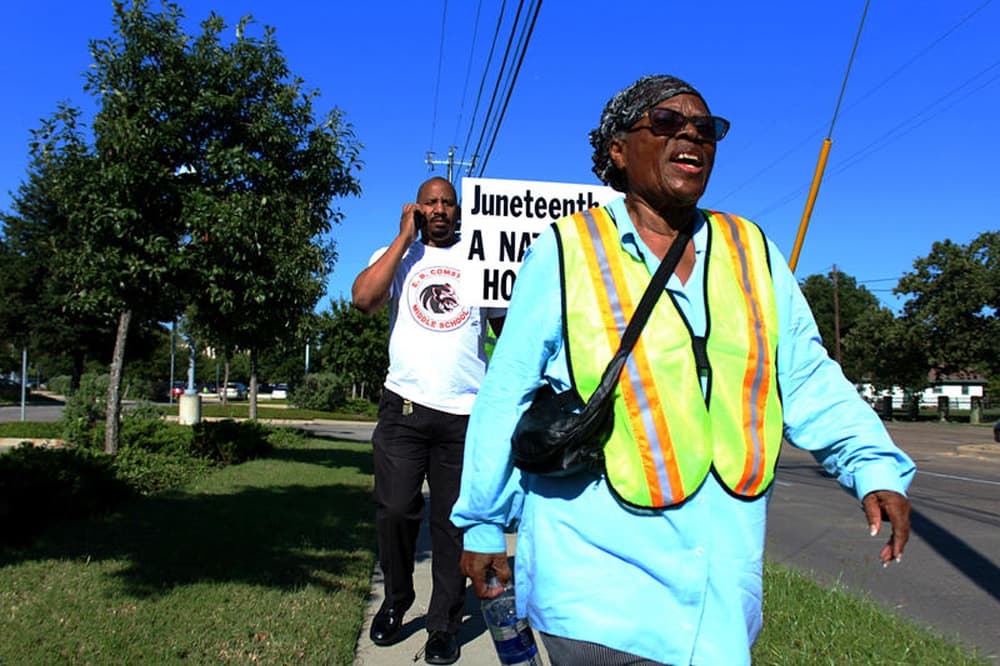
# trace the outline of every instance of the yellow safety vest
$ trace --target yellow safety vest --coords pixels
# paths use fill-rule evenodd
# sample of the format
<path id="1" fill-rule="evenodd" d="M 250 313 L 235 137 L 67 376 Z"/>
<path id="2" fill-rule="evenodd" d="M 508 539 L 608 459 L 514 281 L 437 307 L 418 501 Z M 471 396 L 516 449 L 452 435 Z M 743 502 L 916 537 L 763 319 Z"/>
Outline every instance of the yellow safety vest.
<path id="1" fill-rule="evenodd" d="M 705 288 L 706 338 L 696 338 L 668 290 L 658 299 L 621 375 L 614 403 L 615 425 L 605 448 L 605 473 L 613 493 L 625 504 L 636 508 L 657 509 L 680 504 L 695 492 L 711 470 L 734 495 L 749 498 L 761 495 L 772 482 L 782 435 L 782 413 L 776 375 L 777 315 L 765 238 L 757 225 L 737 216 L 704 210 L 709 227 Z M 585 401 L 594 392 L 651 277 L 644 263 L 623 250 L 617 228 L 606 208 L 596 208 L 560 219 L 555 224 L 559 242 L 565 342 L 573 385 Z M 706 390 L 702 391 L 701 376 L 705 376 Z"/>

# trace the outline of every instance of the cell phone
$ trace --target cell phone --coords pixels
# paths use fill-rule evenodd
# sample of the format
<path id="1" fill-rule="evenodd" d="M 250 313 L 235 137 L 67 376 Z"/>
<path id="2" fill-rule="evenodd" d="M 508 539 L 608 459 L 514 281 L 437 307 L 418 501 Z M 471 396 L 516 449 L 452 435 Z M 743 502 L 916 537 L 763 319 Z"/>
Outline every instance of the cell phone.
<path id="1" fill-rule="evenodd" d="M 415 227 L 417 231 L 421 231 L 425 227 L 427 223 L 427 219 L 425 215 L 419 210 L 414 210 L 413 216 Z"/>

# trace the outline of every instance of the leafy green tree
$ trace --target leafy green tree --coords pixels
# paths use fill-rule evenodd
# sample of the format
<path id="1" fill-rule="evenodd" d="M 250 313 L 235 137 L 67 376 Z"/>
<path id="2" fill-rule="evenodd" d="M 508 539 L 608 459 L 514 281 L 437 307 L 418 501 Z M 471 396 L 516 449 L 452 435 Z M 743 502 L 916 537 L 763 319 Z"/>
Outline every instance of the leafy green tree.
<path id="1" fill-rule="evenodd" d="M 186 39 L 180 27 L 180 9 L 167 3 L 162 14 L 147 13 L 145 0 L 130 4 L 114 2 L 114 36 L 89 43 L 94 62 L 87 75 L 85 89 L 99 100 L 92 126 L 93 147 L 86 146 L 76 125 L 80 111 L 63 107 L 43 128 L 33 146 L 33 158 L 45 166 L 48 184 L 69 226 L 70 245 L 58 248 L 57 270 L 69 287 L 70 308 L 78 313 L 109 317 L 115 322 L 114 347 L 110 365 L 104 451 L 117 453 L 121 399 L 121 385 L 127 336 L 132 322 L 171 320 L 178 301 L 174 278 L 181 266 L 177 250 L 184 237 L 181 224 L 178 168 L 186 163 L 188 147 L 184 138 L 190 94 L 197 83 L 183 66 Z"/>
<path id="2" fill-rule="evenodd" d="M 318 325 L 318 348 L 316 354 L 320 368 L 335 374 L 352 384 L 352 397 L 365 397 L 374 394 L 384 381 L 388 366 L 388 308 L 382 308 L 373 316 L 366 315 L 353 307 L 344 298 L 331 302 L 330 310 L 321 313 Z"/>
<path id="3" fill-rule="evenodd" d="M 814 315 L 823 343 L 831 357 L 839 361 L 846 376 L 856 383 L 861 381 L 870 360 L 854 353 L 854 347 L 848 349 L 842 344 L 838 347 L 836 334 L 838 323 L 841 342 L 850 334 L 859 321 L 879 310 L 878 299 L 865 286 L 858 285 L 854 277 L 837 270 L 835 285 L 833 270 L 828 275 L 811 274 L 801 284 L 801 289 Z"/>
<path id="4" fill-rule="evenodd" d="M 967 246 L 947 240 L 934 243 L 929 255 L 914 262 L 913 271 L 903 276 L 895 290 L 899 294 L 909 296 L 903 307 L 904 316 L 923 331 L 926 336 L 929 365 L 946 371 L 972 368 L 994 376 L 1000 374 L 1000 320 L 997 315 L 1000 304 L 1000 232 L 990 231 L 982 234 Z"/>
<path id="5" fill-rule="evenodd" d="M 60 369 L 72 376 L 71 387 L 77 388 L 87 362 L 106 358 L 113 335 L 112 321 L 106 314 L 78 308 L 73 278 L 78 269 L 66 253 L 80 241 L 60 199 L 60 188 L 84 179 L 90 164 L 88 149 L 76 124 L 78 112 L 63 104 L 54 118 L 44 122 L 33 143 L 33 157 L 26 180 L 12 197 L 12 210 L 0 216 L 3 234 L 0 246 L 0 337 L 28 350 L 30 359 L 44 358 L 50 374 Z M 53 355 L 69 357 L 69 363 L 53 362 Z"/>
<path id="6" fill-rule="evenodd" d="M 868 381 L 878 390 L 885 390 L 897 385 L 914 393 L 921 391 L 928 385 L 928 365 L 926 329 L 904 317 L 896 317 L 889 308 L 879 308 L 865 312 L 858 320 L 843 342 L 845 350 L 860 361 L 865 369 L 863 380 Z"/>
<path id="7" fill-rule="evenodd" d="M 273 346 L 261 350 L 259 361 L 259 371 L 262 377 L 271 384 L 282 383 L 297 385 L 301 383 L 306 371 L 306 350 L 309 346 L 309 359 L 311 363 L 315 323 L 318 319 L 318 315 L 314 312 L 302 321 L 296 334 L 291 337 L 284 337 Z"/>
<path id="8" fill-rule="evenodd" d="M 198 282 L 188 290 L 192 316 L 201 332 L 222 350 L 246 350 L 250 356 L 251 419 L 256 416 L 257 359 L 259 351 L 295 338 L 301 321 L 310 315 L 323 292 L 325 280 L 337 256 L 329 231 L 342 214 L 330 207 L 335 197 L 361 193 L 354 171 L 359 167 L 359 146 L 341 112 L 336 109 L 317 121 L 312 105 L 318 93 L 303 90 L 301 80 L 293 77 L 269 27 L 263 29 L 263 37 L 251 37 L 249 17 L 239 21 L 236 41 L 227 47 L 220 40 L 225 24 L 214 15 L 203 24 L 204 32 L 193 44 L 191 56 L 202 76 L 193 104 L 215 110 L 205 131 L 187 137 L 192 149 L 186 179 L 192 186 L 187 194 L 183 218 L 191 239 L 184 249 Z"/>

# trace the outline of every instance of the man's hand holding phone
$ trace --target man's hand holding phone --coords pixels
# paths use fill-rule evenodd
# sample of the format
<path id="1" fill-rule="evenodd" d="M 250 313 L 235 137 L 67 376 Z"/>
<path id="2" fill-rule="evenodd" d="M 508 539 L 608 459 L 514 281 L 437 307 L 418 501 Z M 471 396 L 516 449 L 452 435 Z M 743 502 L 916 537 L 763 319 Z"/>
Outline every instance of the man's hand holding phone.
<path id="1" fill-rule="evenodd" d="M 400 221 L 400 235 L 406 238 L 409 243 L 413 243 L 419 238 L 421 230 L 426 226 L 427 220 L 421 209 L 419 204 L 413 203 L 409 203 L 404 205 Z"/>

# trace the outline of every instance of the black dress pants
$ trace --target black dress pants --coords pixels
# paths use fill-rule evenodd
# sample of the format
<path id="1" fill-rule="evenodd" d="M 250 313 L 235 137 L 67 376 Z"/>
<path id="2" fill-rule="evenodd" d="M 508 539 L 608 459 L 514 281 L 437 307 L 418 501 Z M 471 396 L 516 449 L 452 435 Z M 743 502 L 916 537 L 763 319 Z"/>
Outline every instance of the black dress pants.
<path id="1" fill-rule="evenodd" d="M 380 402 L 378 422 L 373 434 L 376 520 L 380 564 L 383 571 L 386 603 L 405 608 L 414 602 L 413 572 L 417 536 L 424 511 L 423 484 L 426 477 L 430 493 L 430 531 L 432 543 L 432 594 L 426 619 L 427 631 L 443 630 L 455 633 L 460 626 L 465 594 L 465 577 L 459 568 L 463 545 L 462 532 L 450 522 L 450 513 L 459 493 L 464 445 L 468 416 L 449 414 L 414 403 L 406 405 L 399 395 L 384 388 Z"/>

